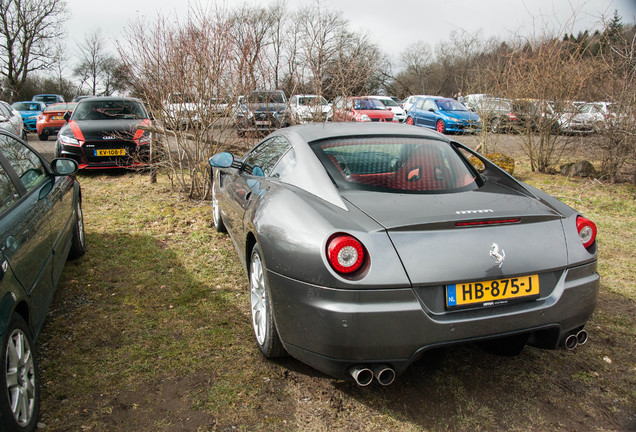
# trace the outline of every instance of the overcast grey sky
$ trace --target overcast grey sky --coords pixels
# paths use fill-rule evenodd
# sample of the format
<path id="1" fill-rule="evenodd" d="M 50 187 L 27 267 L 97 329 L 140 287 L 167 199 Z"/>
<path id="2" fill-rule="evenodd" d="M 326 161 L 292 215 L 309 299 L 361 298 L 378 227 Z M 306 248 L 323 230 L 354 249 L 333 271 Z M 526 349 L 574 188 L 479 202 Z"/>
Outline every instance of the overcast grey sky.
<path id="1" fill-rule="evenodd" d="M 429 43 L 433 48 L 438 42 L 448 40 L 452 30 L 464 30 L 471 33 L 480 31 L 485 39 L 493 36 L 509 40 L 516 34 L 528 36 L 545 30 L 577 33 L 584 29 L 597 28 L 603 17 L 608 21 L 617 9 L 625 24 L 636 23 L 636 0 L 401 0 L 320 0 L 321 7 L 342 11 L 344 16 L 351 24 L 352 29 L 368 35 L 388 55 L 394 59 L 410 44 L 420 40 Z M 111 0 L 107 1 L 67 0 L 71 16 L 68 26 L 68 35 L 73 47 L 95 28 L 100 28 L 105 36 L 112 40 L 121 38 L 122 31 L 131 20 L 143 19 L 153 22 L 158 13 L 165 15 L 183 15 L 187 8 L 187 0 Z M 203 5 L 214 4 L 230 8 L 238 4 L 265 5 L 272 4 L 276 0 L 260 0 L 232 1 L 196 0 Z M 319 0 L 287 0 L 288 7 L 293 10 L 309 4 L 314 4 Z"/>

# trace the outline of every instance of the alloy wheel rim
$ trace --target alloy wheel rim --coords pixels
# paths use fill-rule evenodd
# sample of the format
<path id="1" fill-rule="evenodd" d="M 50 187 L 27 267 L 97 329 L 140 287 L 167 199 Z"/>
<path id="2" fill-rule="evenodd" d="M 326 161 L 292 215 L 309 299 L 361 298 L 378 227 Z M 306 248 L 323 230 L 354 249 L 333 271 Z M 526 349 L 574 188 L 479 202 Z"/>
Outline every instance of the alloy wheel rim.
<path id="1" fill-rule="evenodd" d="M 259 345 L 263 345 L 265 341 L 267 313 L 267 301 L 262 263 L 258 254 L 253 254 L 250 275 L 251 303 L 252 319 L 255 335 Z"/>
<path id="2" fill-rule="evenodd" d="M 444 131 L 444 125 L 442 121 L 438 121 L 437 124 L 437 131 L 441 133 Z"/>
<path id="3" fill-rule="evenodd" d="M 36 401 L 35 374 L 35 367 L 32 352 L 27 338 L 23 331 L 19 329 L 15 329 L 11 334 L 8 340 L 6 351 L 6 368 L 5 372 L 6 382 L 9 405 L 15 419 L 19 426 L 23 427 L 30 423 L 33 416 Z"/>

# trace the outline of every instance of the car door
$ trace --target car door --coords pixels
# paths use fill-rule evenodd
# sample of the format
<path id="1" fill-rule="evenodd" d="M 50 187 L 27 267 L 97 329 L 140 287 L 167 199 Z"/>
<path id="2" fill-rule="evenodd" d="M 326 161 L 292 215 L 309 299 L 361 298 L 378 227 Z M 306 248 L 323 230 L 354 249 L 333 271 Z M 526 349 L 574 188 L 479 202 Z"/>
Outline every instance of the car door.
<path id="1" fill-rule="evenodd" d="M 245 215 L 251 203 L 265 187 L 264 182 L 272 173 L 272 171 L 282 155 L 292 146 L 284 137 L 276 136 L 264 141 L 258 145 L 246 156 L 240 169 L 236 175 L 232 177 L 232 181 L 225 177 L 226 196 L 230 197 L 227 204 L 224 222 L 227 228 L 235 239 L 242 239 L 245 235 Z"/>
<path id="2" fill-rule="evenodd" d="M 430 99 L 424 99 L 423 102 L 421 112 L 421 125 L 430 128 L 435 128 L 435 125 L 437 117 L 437 107 L 434 100 Z"/>
<path id="3" fill-rule="evenodd" d="M 0 165 L 3 171 L 3 188 L 5 188 L 4 196 L 11 196 L 15 199 L 2 215 L 2 232 L 0 236 L 0 249 L 8 261 L 11 268 L 17 279 L 31 298 L 32 307 L 31 320 L 34 329 L 39 329 L 53 295 L 53 241 L 49 215 L 53 206 L 49 194 L 53 187 L 54 180 L 45 167 L 43 162 L 33 151 L 17 140 L 7 135 L 0 135 Z"/>

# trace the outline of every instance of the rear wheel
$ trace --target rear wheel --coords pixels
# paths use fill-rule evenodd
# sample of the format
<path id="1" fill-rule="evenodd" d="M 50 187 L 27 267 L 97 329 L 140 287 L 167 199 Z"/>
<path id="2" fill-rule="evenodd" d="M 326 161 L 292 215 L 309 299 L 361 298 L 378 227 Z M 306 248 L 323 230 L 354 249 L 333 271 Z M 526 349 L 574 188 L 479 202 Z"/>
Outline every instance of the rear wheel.
<path id="1" fill-rule="evenodd" d="M 38 134 L 38 137 L 40 141 L 47 141 L 48 139 L 48 134 Z"/>
<path id="2" fill-rule="evenodd" d="M 441 120 L 438 120 L 436 124 L 436 128 L 437 132 L 442 133 L 446 132 L 444 131 L 446 130 L 444 121 L 440 119 Z"/>
<path id="3" fill-rule="evenodd" d="M 69 259 L 76 259 L 84 255 L 86 252 L 85 234 L 84 229 L 83 215 L 80 198 L 78 196 L 76 207 L 76 221 L 73 230 L 72 243 L 71 248 L 69 254 Z"/>
<path id="4" fill-rule="evenodd" d="M 35 430 L 39 409 L 39 372 L 36 364 L 33 339 L 26 323 L 20 315 L 15 315 L 10 322 L 5 337 L 0 343 L 0 364 L 2 368 L 0 379 L 0 415 L 7 431 L 14 432 L 22 432 Z"/>
<path id="5" fill-rule="evenodd" d="M 250 258 L 249 276 L 250 282 L 252 322 L 257 345 L 265 357 L 270 358 L 277 358 L 285 355 L 285 351 L 280 340 L 275 324 L 270 291 L 267 281 L 266 275 L 266 271 L 259 246 L 255 243 Z"/>

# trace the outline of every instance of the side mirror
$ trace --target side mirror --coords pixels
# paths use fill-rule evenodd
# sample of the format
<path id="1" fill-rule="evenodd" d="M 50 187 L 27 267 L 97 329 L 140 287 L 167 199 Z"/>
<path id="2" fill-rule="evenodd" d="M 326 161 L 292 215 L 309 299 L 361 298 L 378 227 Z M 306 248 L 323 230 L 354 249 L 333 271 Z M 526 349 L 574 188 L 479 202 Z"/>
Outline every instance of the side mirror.
<path id="1" fill-rule="evenodd" d="M 227 152 L 224 152 L 217 154 L 210 158 L 209 161 L 210 166 L 214 168 L 227 168 L 231 167 L 234 161 L 234 157 L 231 153 Z"/>
<path id="2" fill-rule="evenodd" d="M 78 169 L 78 164 L 75 160 L 66 158 L 57 158 L 52 161 L 50 166 L 53 173 L 58 176 L 62 176 L 74 174 Z"/>
<path id="3" fill-rule="evenodd" d="M 67 122 L 69 121 L 71 117 L 71 113 L 70 111 L 66 111 L 63 116 L 64 120 Z"/>

